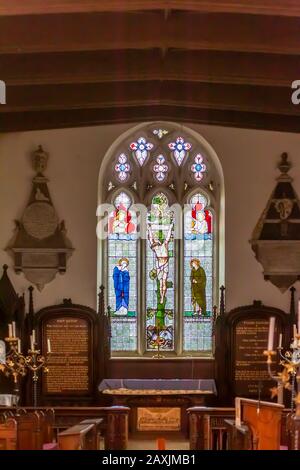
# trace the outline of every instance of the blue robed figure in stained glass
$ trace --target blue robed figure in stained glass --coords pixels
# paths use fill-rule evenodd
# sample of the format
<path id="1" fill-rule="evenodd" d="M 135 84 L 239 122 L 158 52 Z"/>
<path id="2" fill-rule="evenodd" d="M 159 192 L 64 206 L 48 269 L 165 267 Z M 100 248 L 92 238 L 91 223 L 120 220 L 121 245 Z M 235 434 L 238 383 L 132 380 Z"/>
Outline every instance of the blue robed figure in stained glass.
<path id="1" fill-rule="evenodd" d="M 116 308 L 115 315 L 122 315 L 126 316 L 128 312 L 129 300 L 130 276 L 128 269 L 129 261 L 127 258 L 121 258 L 118 263 L 115 267 L 113 271 L 113 277 L 114 285 L 116 300 Z"/>

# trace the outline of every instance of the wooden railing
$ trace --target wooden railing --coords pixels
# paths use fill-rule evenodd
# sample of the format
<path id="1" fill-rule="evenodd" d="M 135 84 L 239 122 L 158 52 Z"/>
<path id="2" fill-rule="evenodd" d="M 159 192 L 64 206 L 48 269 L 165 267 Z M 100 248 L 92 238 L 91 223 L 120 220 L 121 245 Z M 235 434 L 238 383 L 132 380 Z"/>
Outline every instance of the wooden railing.
<path id="1" fill-rule="evenodd" d="M 86 420 L 96 421 L 102 419 L 101 423 L 98 423 L 98 428 L 103 436 L 105 449 L 110 450 L 126 450 L 128 441 L 128 417 L 130 408 L 122 406 L 114 406 L 110 407 L 53 407 L 53 420 L 51 428 L 53 433 L 53 440 L 58 440 L 59 433 Z M 46 432 L 49 431 L 49 423 L 41 425 L 41 417 L 49 412 L 49 408 L 39 408 L 25 407 L 17 410 L 14 408 L 0 407 L 0 423 L 5 421 L 9 418 L 14 418 L 19 423 L 18 430 L 18 443 L 17 448 L 28 449 L 38 449 L 42 448 L 42 444 L 49 441 L 49 436 L 47 437 Z M 83 423 L 87 425 L 92 423 Z"/>
<path id="2" fill-rule="evenodd" d="M 190 439 L 190 450 L 225 450 L 227 445 L 227 430 L 225 420 L 235 417 L 235 408 L 219 408 L 197 407 L 192 407 L 187 410 L 189 417 Z"/>
<path id="3" fill-rule="evenodd" d="M 228 428 L 224 420 L 235 419 L 235 408 L 192 407 L 187 410 L 189 417 L 190 441 L 190 450 L 226 450 L 228 443 Z M 290 411 L 289 409 L 284 409 L 281 424 L 281 443 L 282 445 L 291 447 L 291 440 L 289 427 L 287 424 Z"/>

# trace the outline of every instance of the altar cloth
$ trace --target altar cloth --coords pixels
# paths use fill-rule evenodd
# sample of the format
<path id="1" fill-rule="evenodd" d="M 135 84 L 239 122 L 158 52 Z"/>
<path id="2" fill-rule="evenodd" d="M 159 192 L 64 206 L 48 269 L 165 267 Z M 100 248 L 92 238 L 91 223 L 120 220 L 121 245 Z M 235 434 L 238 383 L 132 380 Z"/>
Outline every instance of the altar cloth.
<path id="1" fill-rule="evenodd" d="M 11 407 L 17 405 L 17 396 L 12 394 L 0 394 L 0 406 L 4 406 Z"/>
<path id="2" fill-rule="evenodd" d="M 115 395 L 159 395 L 198 394 L 217 394 L 215 381 L 211 379 L 103 379 L 98 388 L 101 393 Z"/>

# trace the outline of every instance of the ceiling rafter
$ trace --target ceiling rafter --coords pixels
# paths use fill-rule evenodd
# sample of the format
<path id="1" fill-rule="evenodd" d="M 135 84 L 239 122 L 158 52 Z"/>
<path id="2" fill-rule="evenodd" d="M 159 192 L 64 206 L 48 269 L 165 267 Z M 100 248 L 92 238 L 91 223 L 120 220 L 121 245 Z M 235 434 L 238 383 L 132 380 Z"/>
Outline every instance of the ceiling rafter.
<path id="1" fill-rule="evenodd" d="M 124 50 L 129 49 L 142 50 L 154 48 L 194 50 L 212 50 L 288 54 L 300 55 L 299 35 L 300 27 L 300 18 L 288 18 L 266 17 L 247 15 L 223 15 L 195 14 L 188 12 L 173 12 L 166 21 L 163 12 L 151 11 L 151 12 L 128 14 L 110 13 L 98 14 L 33 16 L 29 17 L 0 17 L 0 54 L 23 54 L 27 53 L 108 50 Z"/>
<path id="2" fill-rule="evenodd" d="M 172 0 L 166 1 L 144 0 L 41 0 L 0 0 L 0 79 L 7 83 L 7 105 L 0 105 L 0 132 L 18 130 L 39 129 L 155 119 L 167 119 L 223 125 L 300 132 L 300 108 L 291 103 L 291 82 L 299 78 L 300 64 L 300 4 L 299 0 L 202 0 Z"/>
<path id="3" fill-rule="evenodd" d="M 0 7 L 0 16 L 17 16 L 39 14 L 55 14 L 97 12 L 111 12 L 159 10 L 181 10 L 199 12 L 235 13 L 250 14 L 289 16 L 300 16 L 300 6 L 298 0 L 264 0 L 264 2 L 257 0 L 125 0 L 46 0 L 1 0 Z"/>

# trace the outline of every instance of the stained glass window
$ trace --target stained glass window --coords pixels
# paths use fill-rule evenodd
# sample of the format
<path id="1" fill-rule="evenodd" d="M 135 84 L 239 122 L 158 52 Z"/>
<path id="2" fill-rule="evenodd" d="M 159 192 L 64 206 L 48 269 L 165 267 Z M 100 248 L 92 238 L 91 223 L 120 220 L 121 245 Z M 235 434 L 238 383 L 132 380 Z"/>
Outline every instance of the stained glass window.
<path id="1" fill-rule="evenodd" d="M 156 136 L 160 139 L 161 139 L 166 135 L 168 134 L 168 130 L 160 128 L 153 130 L 153 134 Z"/>
<path id="2" fill-rule="evenodd" d="M 184 351 L 211 351 L 213 295 L 213 216 L 211 211 L 207 208 L 208 204 L 208 200 L 204 195 L 199 193 L 193 196 L 190 201 L 188 208 L 185 212 L 184 223 L 184 290 L 183 347 Z"/>
<path id="3" fill-rule="evenodd" d="M 203 162 L 203 158 L 201 154 L 197 154 L 194 158 L 194 162 L 192 166 L 191 167 L 191 171 L 193 172 L 195 180 L 199 182 L 201 181 L 206 170 L 206 166 Z"/>
<path id="4" fill-rule="evenodd" d="M 168 200 L 165 194 L 160 193 L 153 196 L 151 207 L 148 213 L 147 228 L 146 269 L 146 350 L 151 351 L 159 349 L 166 351 L 170 351 L 174 350 L 174 286 L 175 281 L 174 264 L 174 245 L 173 234 L 174 228 L 173 215 L 169 208 Z"/>
<path id="5" fill-rule="evenodd" d="M 156 163 L 153 168 L 154 174 L 156 179 L 160 182 L 164 181 L 167 175 L 168 169 L 168 165 L 164 162 L 166 162 L 165 158 L 163 155 L 159 155 L 156 159 Z"/>
<path id="6" fill-rule="evenodd" d="M 160 353 L 164 355 L 210 355 L 213 349 L 212 334 L 213 306 L 217 301 L 213 294 L 217 292 L 219 279 L 218 247 L 216 243 L 216 235 L 219 225 L 219 215 L 222 180 L 217 167 L 209 156 L 209 147 L 199 142 L 192 132 L 185 132 L 182 126 L 159 122 L 139 128 L 138 132 L 124 139 L 123 149 L 118 145 L 119 153 L 113 154 L 114 164 L 107 167 L 103 187 L 103 201 L 110 202 L 113 198 L 113 206 L 108 209 L 108 238 L 103 243 L 105 258 L 103 269 L 107 296 L 106 301 L 111 308 L 111 345 L 115 355 L 127 353 L 131 356 L 142 355 L 157 357 Z"/>
<path id="7" fill-rule="evenodd" d="M 130 149 L 134 151 L 133 152 L 137 159 L 141 167 L 143 165 L 148 156 L 149 152 L 153 147 L 153 144 L 149 142 L 148 143 L 144 137 L 141 137 L 137 139 L 137 142 L 132 142 L 130 145 Z"/>
<path id="8" fill-rule="evenodd" d="M 111 308 L 111 347 L 113 351 L 136 351 L 137 347 L 137 246 L 136 227 L 137 227 L 135 214 L 129 209 L 132 204 L 131 198 L 125 192 L 121 192 L 115 199 L 114 203 L 115 209 L 109 216 L 108 223 L 108 236 L 107 253 L 108 261 L 107 265 L 108 271 L 108 301 Z"/>
<path id="9" fill-rule="evenodd" d="M 117 174 L 118 178 L 121 182 L 125 182 L 128 178 L 130 170 L 130 165 L 127 161 L 127 157 L 126 155 L 122 153 L 118 158 L 117 163 L 115 166 L 115 170 Z"/>
<path id="10" fill-rule="evenodd" d="M 185 141 L 183 137 L 179 136 L 176 140 L 177 141 L 169 143 L 169 147 L 173 152 L 174 157 L 178 165 L 180 167 L 187 153 L 192 147 L 191 143 Z"/>

